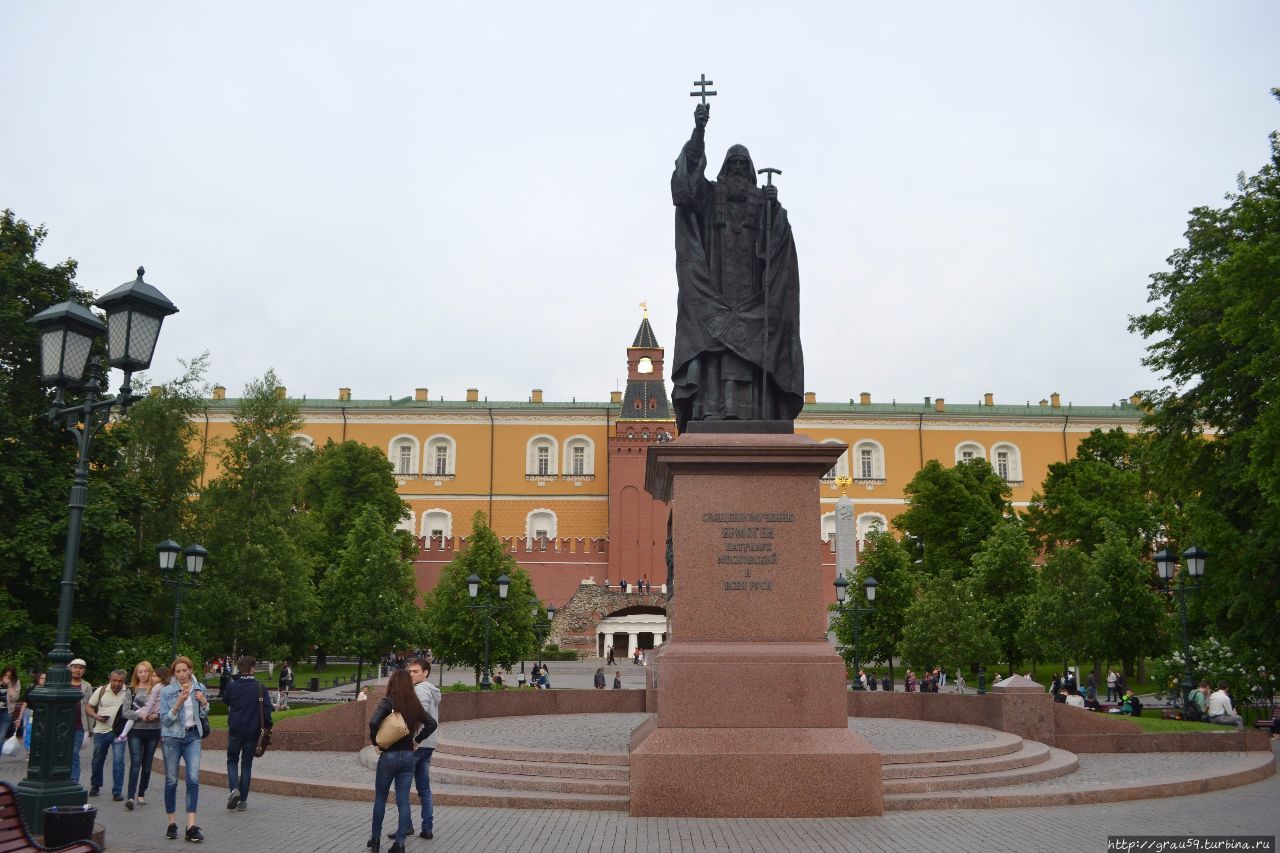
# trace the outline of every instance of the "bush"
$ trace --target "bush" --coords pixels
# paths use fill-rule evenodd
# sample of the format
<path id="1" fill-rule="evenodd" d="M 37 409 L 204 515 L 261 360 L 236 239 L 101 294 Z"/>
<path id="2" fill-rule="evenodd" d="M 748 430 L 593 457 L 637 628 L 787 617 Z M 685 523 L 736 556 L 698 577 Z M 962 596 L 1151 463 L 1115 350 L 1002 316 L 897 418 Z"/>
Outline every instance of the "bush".
<path id="1" fill-rule="evenodd" d="M 116 668 L 125 669 L 131 676 L 133 667 L 142 660 L 149 660 L 154 667 L 171 664 L 172 638 L 160 635 L 150 635 L 141 637 L 102 638 L 82 655 L 89 665 L 87 677 L 96 676 L 90 679 L 94 683 L 105 683 L 109 672 Z M 201 669 L 202 660 L 195 647 L 179 643 L 178 654 L 190 657 L 195 664 L 197 677 L 203 680 Z"/>
<path id="2" fill-rule="evenodd" d="M 556 644 L 549 644 L 543 648 L 540 656 L 543 661 L 575 661 L 580 660 L 580 652 L 570 649 L 562 649 Z"/>

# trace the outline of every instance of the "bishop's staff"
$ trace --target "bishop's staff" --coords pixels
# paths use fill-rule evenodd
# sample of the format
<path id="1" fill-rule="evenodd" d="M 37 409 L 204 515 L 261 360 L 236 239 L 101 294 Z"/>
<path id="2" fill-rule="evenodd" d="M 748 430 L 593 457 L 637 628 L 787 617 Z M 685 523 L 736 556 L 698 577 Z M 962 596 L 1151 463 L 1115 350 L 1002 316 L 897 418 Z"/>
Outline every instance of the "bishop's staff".
<path id="1" fill-rule="evenodd" d="M 765 253 L 762 283 L 764 303 L 764 338 L 761 365 L 763 373 L 763 382 L 761 412 L 761 419 L 770 419 L 769 414 L 771 410 L 769 399 L 769 339 L 769 290 L 772 227 L 772 206 L 777 193 L 772 181 L 774 175 L 781 175 L 781 170 L 767 167 L 757 170 L 757 174 L 765 174 L 767 182 L 765 192 Z"/>

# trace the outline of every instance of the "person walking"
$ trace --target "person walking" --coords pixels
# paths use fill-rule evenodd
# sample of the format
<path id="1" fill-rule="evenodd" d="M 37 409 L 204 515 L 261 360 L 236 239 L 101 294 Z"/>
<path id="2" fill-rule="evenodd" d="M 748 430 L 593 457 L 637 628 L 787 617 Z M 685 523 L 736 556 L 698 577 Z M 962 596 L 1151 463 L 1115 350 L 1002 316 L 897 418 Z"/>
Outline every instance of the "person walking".
<path id="1" fill-rule="evenodd" d="M 171 680 L 160 692 L 162 749 L 165 771 L 165 806 L 168 819 L 166 838 L 177 839 L 176 810 L 176 796 L 180 761 L 185 765 L 186 840 L 190 842 L 204 842 L 204 835 L 196 823 L 198 802 L 202 736 L 207 720 L 208 699 L 205 686 L 195 677 L 191 660 L 185 656 L 178 656 L 171 667 Z"/>
<path id="2" fill-rule="evenodd" d="M 621 671 L 619 670 L 615 672 L 615 676 L 613 680 L 613 689 L 622 689 Z"/>
<path id="3" fill-rule="evenodd" d="M 606 678 L 603 667 L 599 667 L 595 672 L 593 680 L 593 685 L 594 689 L 604 689 L 606 686 Z"/>
<path id="4" fill-rule="evenodd" d="M 83 677 L 88 666 L 83 658 L 75 658 L 68 665 L 70 676 L 70 685 L 81 691 L 81 698 L 77 705 L 74 728 L 71 733 L 72 740 L 71 751 L 71 780 L 79 782 L 81 773 L 81 753 L 89 741 L 94 722 L 89 713 L 88 700 L 93 691 L 93 685 Z"/>
<path id="5" fill-rule="evenodd" d="M 392 673 L 388 681 L 386 694 L 379 702 L 369 722 L 370 738 L 378 753 L 372 816 L 372 832 L 366 847 L 374 851 L 379 851 L 387 796 L 394 780 L 399 818 L 394 841 L 389 853 L 405 853 L 404 840 L 411 826 L 410 789 L 413 782 L 415 765 L 415 750 L 435 729 L 434 720 L 427 715 L 415 692 L 411 677 L 405 669 L 399 669 Z M 378 735 L 381 724 L 394 712 L 400 715 L 409 733 L 384 748 L 378 744 Z"/>
<path id="6" fill-rule="evenodd" d="M 430 783 L 430 765 L 437 739 L 437 731 L 432 726 L 432 731 L 414 751 L 414 784 L 418 792 L 421 806 L 421 838 L 432 839 L 434 826 L 433 804 Z M 441 693 L 438 687 L 429 682 L 431 667 L 429 658 L 416 658 L 410 661 L 406 669 L 413 685 L 414 692 L 426 714 L 434 721 L 438 721 Z M 414 834 L 411 816 L 406 836 Z M 397 833 L 393 832 L 386 836 L 393 840 Z"/>
<path id="7" fill-rule="evenodd" d="M 8 728 L 11 722 L 15 725 L 15 731 L 20 722 L 20 708 L 22 696 L 21 685 L 16 668 L 12 665 L 4 667 L 0 675 L 0 739 L 8 738 Z"/>
<path id="8" fill-rule="evenodd" d="M 228 710 L 227 773 L 229 792 L 227 803 L 227 810 L 246 811 L 250 788 L 254 755 L 263 727 L 269 732 L 272 727 L 271 704 L 268 698 L 268 689 L 255 678 L 256 658 L 244 654 L 237 662 L 238 673 L 230 679 L 223 694 Z"/>
<path id="9" fill-rule="evenodd" d="M 110 671 L 108 684 L 100 687 L 91 695 L 88 706 L 94 721 L 92 729 L 93 749 L 89 797 L 98 796 L 104 781 L 104 765 L 109 750 L 112 757 L 112 799 L 120 803 L 124 800 L 123 791 L 126 774 L 125 761 L 125 743 L 117 740 L 113 726 L 117 718 L 123 716 L 123 709 L 132 704 L 132 692 L 125 684 L 127 673 L 123 668 Z"/>
<path id="10" fill-rule="evenodd" d="M 1113 697 L 1117 697 L 1116 688 L 1117 673 L 1113 670 L 1109 669 L 1106 679 L 1107 691 L 1107 701 L 1109 702 L 1113 701 Z"/>
<path id="11" fill-rule="evenodd" d="M 146 792 L 149 784 L 155 753 L 160 741 L 159 698 L 163 680 L 148 661 L 143 660 L 136 665 L 130 683 L 132 701 L 122 710 L 129 722 L 125 736 L 129 759 L 128 785 L 125 806 L 126 810 L 133 810 L 136 805 L 144 805 Z"/>
<path id="12" fill-rule="evenodd" d="M 34 674 L 34 683 L 28 690 L 23 702 L 24 708 L 22 713 L 23 745 L 29 756 L 31 745 L 31 738 L 32 724 L 34 717 L 34 708 L 30 701 L 30 693 L 37 687 L 45 686 L 47 678 L 47 673 L 42 671 Z"/>

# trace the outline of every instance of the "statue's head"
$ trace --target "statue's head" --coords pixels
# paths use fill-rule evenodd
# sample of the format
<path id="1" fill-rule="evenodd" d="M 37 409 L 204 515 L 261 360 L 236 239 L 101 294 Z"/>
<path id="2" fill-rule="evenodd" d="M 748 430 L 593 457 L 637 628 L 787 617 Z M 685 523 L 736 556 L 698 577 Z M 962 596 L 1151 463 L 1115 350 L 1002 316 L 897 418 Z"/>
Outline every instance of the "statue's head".
<path id="1" fill-rule="evenodd" d="M 748 150 L 744 145 L 736 144 L 729 148 L 717 180 L 731 185 L 740 185 L 744 183 L 748 186 L 756 187 L 756 172 Z"/>

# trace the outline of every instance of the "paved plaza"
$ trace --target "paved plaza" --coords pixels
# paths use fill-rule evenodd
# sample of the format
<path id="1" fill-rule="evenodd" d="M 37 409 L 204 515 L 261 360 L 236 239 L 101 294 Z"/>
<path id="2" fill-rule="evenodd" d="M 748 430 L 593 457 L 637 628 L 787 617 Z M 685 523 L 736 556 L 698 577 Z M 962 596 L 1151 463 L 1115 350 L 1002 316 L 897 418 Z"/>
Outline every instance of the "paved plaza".
<path id="1" fill-rule="evenodd" d="M 439 807 L 434 840 L 410 839 L 407 850 L 543 853 L 613 851 L 788 851 L 975 851 L 1106 851 L 1108 834 L 1280 835 L 1280 777 L 1271 776 L 1264 781 L 1211 794 L 1100 805 L 1013 809 L 896 812 L 877 817 L 834 819 L 701 819 L 633 818 L 619 812 Z M 369 834 L 369 803 L 252 794 L 248 812 L 227 812 L 224 791 L 207 785 L 202 788 L 200 821 L 207 839 L 201 849 L 231 853 L 308 853 L 312 851 L 362 851 Z M 108 797 L 94 798 L 112 853 L 147 853 L 187 848 L 186 842 L 164 840 L 163 777 L 155 773 L 148 805 L 129 813 Z M 254 764 L 263 774 L 312 773 L 366 780 L 372 776 L 351 756 L 338 753 L 271 753 Z M 1110 768 L 1115 784 L 1182 771 L 1190 756 L 1081 756 L 1083 764 Z M 25 773 L 25 763 L 20 757 L 0 759 L 0 778 L 16 783 Z M 206 752 L 203 764 L 216 767 L 224 761 L 223 752 Z M 386 828 L 391 830 L 396 808 L 389 807 Z M 1211 763 L 1213 755 L 1198 756 Z"/>

